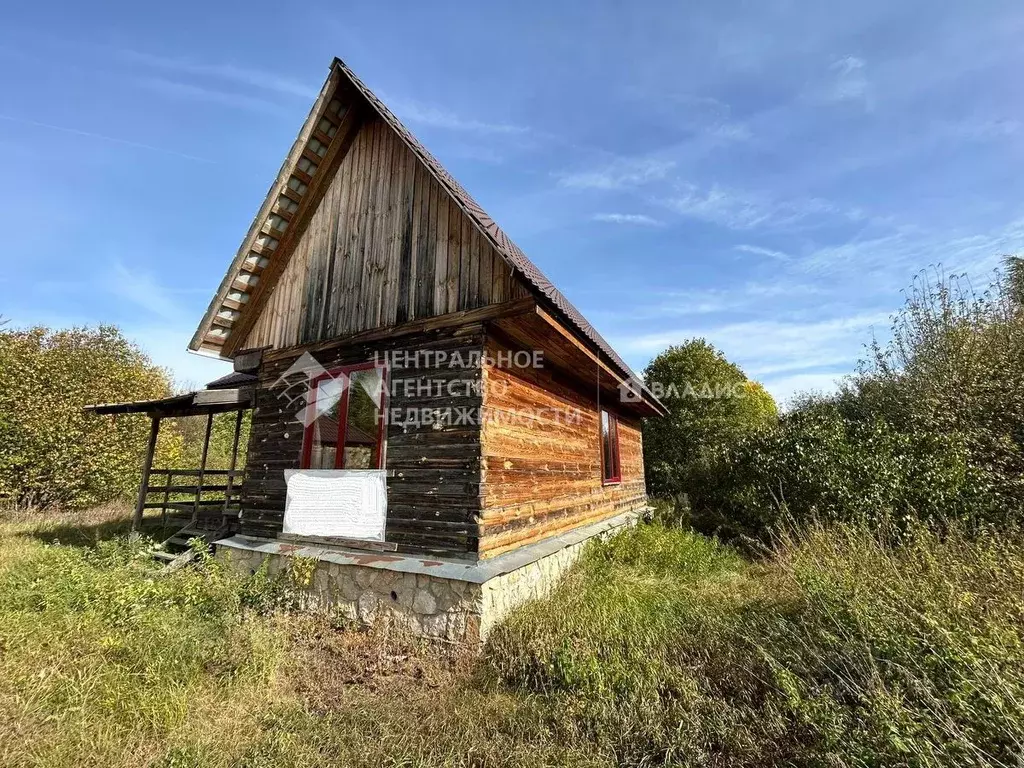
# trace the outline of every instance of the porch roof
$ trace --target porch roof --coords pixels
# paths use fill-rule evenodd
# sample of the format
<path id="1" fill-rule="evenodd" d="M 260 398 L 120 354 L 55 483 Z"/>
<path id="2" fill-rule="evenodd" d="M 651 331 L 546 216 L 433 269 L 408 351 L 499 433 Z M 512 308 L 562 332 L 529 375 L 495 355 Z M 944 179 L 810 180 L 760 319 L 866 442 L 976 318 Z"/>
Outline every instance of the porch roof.
<path id="1" fill-rule="evenodd" d="M 254 392 L 252 387 L 206 389 L 154 400 L 87 405 L 84 410 L 99 415 L 144 413 L 154 417 L 167 417 L 203 415 L 250 409 L 253 405 Z"/>

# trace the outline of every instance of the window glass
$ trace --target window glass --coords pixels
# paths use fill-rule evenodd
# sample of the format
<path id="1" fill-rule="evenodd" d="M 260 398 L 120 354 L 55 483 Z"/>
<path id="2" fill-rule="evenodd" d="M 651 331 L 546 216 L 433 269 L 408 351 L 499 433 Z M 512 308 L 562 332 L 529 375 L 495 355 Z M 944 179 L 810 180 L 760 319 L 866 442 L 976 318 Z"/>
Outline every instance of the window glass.
<path id="1" fill-rule="evenodd" d="M 326 378 L 317 382 L 315 388 L 315 420 L 311 426 L 310 435 L 312 445 L 309 456 L 308 468 L 319 469 L 332 469 L 336 466 L 340 404 L 343 393 L 343 384 L 340 379 Z"/>
<path id="2" fill-rule="evenodd" d="M 353 371 L 350 377 L 344 444 L 343 467 L 349 469 L 365 469 L 376 468 L 379 464 L 377 455 L 382 385 L 382 370 L 378 368 Z"/>
<path id="3" fill-rule="evenodd" d="M 606 483 L 619 482 L 621 476 L 620 469 L 617 421 L 614 415 L 602 409 L 601 414 L 602 475 L 602 479 Z"/>
<path id="4" fill-rule="evenodd" d="M 305 430 L 302 467 L 312 469 L 371 469 L 381 467 L 383 463 L 382 450 L 384 373 L 382 368 L 337 369 L 316 382 L 309 396 L 314 402 L 314 419 Z"/>

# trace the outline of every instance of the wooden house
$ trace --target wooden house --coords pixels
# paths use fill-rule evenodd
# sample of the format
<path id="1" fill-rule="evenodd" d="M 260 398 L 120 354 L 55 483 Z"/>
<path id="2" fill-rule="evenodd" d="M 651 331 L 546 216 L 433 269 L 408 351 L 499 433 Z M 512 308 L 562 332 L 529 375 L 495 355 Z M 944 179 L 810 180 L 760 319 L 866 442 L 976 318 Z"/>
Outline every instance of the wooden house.
<path id="1" fill-rule="evenodd" d="M 337 60 L 189 345 L 197 353 L 234 361 L 237 375 L 246 378 L 253 413 L 236 535 L 222 543 L 243 561 L 298 551 L 320 557 L 328 570 L 320 592 L 337 589 L 329 568 L 362 566 L 483 585 L 544 559 L 555 557 L 565 565 L 584 540 L 628 521 L 646 506 L 640 419 L 663 414 L 665 409 L 583 316 L 342 61 Z M 282 536 L 289 491 L 285 470 L 385 471 L 386 517 L 383 539 L 370 545 L 331 536 Z M 457 639 L 484 633 L 471 609 L 460 618 L 439 620 L 423 633 Z M 384 602 L 411 603 L 418 590 L 414 577 L 411 598 L 395 589 L 377 589 Z M 494 594 L 473 599 L 508 606 L 521 598 Z M 376 612 L 349 595 L 352 612 L 364 619 Z"/>

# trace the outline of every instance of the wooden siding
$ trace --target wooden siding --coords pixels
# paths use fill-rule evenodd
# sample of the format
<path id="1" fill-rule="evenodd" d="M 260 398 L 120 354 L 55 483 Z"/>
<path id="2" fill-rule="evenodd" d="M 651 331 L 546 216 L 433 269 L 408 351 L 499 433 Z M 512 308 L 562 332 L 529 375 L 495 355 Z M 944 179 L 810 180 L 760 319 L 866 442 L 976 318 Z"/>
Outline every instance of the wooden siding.
<path id="1" fill-rule="evenodd" d="M 437 363 L 435 354 L 417 366 L 400 359 L 388 368 L 390 414 L 397 410 L 403 417 L 387 424 L 386 468 L 394 473 L 388 480 L 388 510 L 386 537 L 404 552 L 472 556 L 477 550 L 477 520 L 480 504 L 480 447 L 478 419 L 449 418 L 439 427 L 429 423 L 415 423 L 406 418 L 410 409 L 418 413 L 425 409 L 443 413 L 448 409 L 463 409 L 476 414 L 481 406 L 479 357 L 485 335 L 480 323 L 373 343 L 338 346 L 312 353 L 325 368 L 374 360 L 387 353 L 410 354 L 420 351 L 459 353 L 464 361 L 476 360 L 466 368 Z M 283 469 L 299 467 L 303 428 L 294 418 L 303 404 L 281 396 L 284 390 L 274 384 L 303 351 L 295 349 L 266 353 L 260 368 L 242 499 L 242 534 L 271 537 L 281 531 L 286 492 Z M 442 382 L 444 393 L 422 386 L 422 382 Z M 446 383 L 454 380 L 459 383 L 450 391 Z M 294 397 L 297 390 L 290 389 L 287 394 Z"/>
<path id="2" fill-rule="evenodd" d="M 622 481 L 615 485 L 602 485 L 600 433 L 596 386 L 587 388 L 565 371 L 554 370 L 549 363 L 538 369 L 498 365 L 500 353 L 514 350 L 503 341 L 490 335 L 485 343 L 489 362 L 485 364 L 481 437 L 483 475 L 482 480 L 479 557 L 489 557 L 565 531 L 647 505 L 646 499 L 640 426 L 636 418 L 618 413 Z"/>
<path id="3" fill-rule="evenodd" d="M 524 297 L 529 293 L 505 262 L 415 155 L 383 120 L 371 119 L 359 131 L 242 346 L 283 348 Z"/>

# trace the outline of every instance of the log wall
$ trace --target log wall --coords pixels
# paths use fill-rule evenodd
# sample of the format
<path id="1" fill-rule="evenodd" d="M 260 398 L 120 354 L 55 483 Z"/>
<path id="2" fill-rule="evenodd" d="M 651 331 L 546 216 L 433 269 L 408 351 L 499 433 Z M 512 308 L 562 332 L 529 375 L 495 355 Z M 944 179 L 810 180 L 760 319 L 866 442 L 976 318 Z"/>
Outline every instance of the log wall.
<path id="1" fill-rule="evenodd" d="M 489 361 L 483 368 L 483 404 L 481 438 L 482 481 L 479 555 L 486 558 L 589 523 L 646 506 L 646 496 L 639 420 L 618 413 L 622 483 L 602 485 L 600 431 L 596 387 L 588 388 L 567 372 L 555 370 L 549 363 L 542 369 L 497 364 L 502 354 L 516 350 L 511 343 L 489 335 L 485 346 Z"/>
<path id="2" fill-rule="evenodd" d="M 374 360 L 378 354 L 430 352 L 428 357 L 408 363 L 388 357 L 389 414 L 393 415 L 387 427 L 386 468 L 394 473 L 388 480 L 388 513 L 385 539 L 397 543 L 401 552 L 469 556 L 476 552 L 480 491 L 480 421 L 460 418 L 457 409 L 476 414 L 481 406 L 479 357 L 485 339 L 481 324 L 365 344 L 349 345 L 314 351 L 313 356 L 325 368 Z M 303 436 L 302 424 L 294 419 L 304 402 L 293 397 L 304 392 L 301 375 L 288 381 L 298 381 L 296 390 L 274 385 L 300 355 L 301 349 L 265 353 L 259 374 L 242 497 L 242 534 L 272 537 L 282 530 L 286 492 L 283 469 L 299 467 Z M 442 423 L 418 423 L 409 417 L 410 410 L 418 415 L 427 410 Z M 448 353 L 448 363 L 438 364 L 436 352 Z M 467 365 L 451 365 L 456 352 Z"/>
<path id="3" fill-rule="evenodd" d="M 398 136 L 378 118 L 372 118 L 359 131 L 249 333 L 242 348 L 287 347 L 525 297 L 529 293 L 501 257 Z"/>

